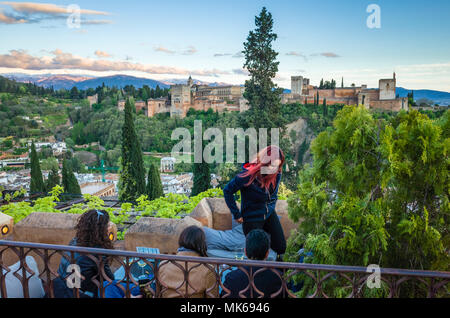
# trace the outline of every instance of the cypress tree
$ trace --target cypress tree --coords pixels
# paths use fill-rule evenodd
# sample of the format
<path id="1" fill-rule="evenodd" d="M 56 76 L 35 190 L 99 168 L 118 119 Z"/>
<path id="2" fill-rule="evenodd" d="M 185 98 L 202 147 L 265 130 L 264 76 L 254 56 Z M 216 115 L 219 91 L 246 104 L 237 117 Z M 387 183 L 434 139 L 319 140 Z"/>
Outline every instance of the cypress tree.
<path id="1" fill-rule="evenodd" d="M 134 103 L 128 98 L 125 105 L 124 114 L 124 124 L 122 130 L 122 147 L 121 170 L 119 184 L 119 201 L 135 201 L 137 198 L 146 193 L 145 171 L 143 163 L 142 152 L 139 140 L 138 140 L 134 125 L 133 116 Z"/>
<path id="2" fill-rule="evenodd" d="M 204 160 L 200 163 L 194 163 L 193 168 L 193 186 L 191 194 L 191 196 L 195 196 L 209 189 L 211 180 L 209 164 L 204 161 Z"/>
<path id="3" fill-rule="evenodd" d="M 46 184 L 46 191 L 49 192 L 57 185 L 59 185 L 60 181 L 59 178 L 58 169 L 52 168 L 52 169 L 49 173 Z"/>
<path id="4" fill-rule="evenodd" d="M 81 190 L 77 180 L 72 170 L 72 168 L 68 160 L 66 158 L 63 162 L 62 177 L 62 183 L 64 190 L 65 194 L 66 193 L 77 195 L 81 195 Z"/>
<path id="5" fill-rule="evenodd" d="M 34 141 L 31 146 L 31 174 L 30 193 L 40 193 L 45 192 L 45 187 L 41 170 L 40 165 L 35 146 Z"/>
<path id="6" fill-rule="evenodd" d="M 341 88 L 344 88 L 344 83 L 343 78 L 342 76 Z"/>
<path id="7" fill-rule="evenodd" d="M 148 174 L 147 187 L 147 192 L 148 198 L 150 201 L 164 196 L 163 189 L 160 177 L 160 175 L 159 171 L 156 166 L 152 163 L 150 166 Z"/>

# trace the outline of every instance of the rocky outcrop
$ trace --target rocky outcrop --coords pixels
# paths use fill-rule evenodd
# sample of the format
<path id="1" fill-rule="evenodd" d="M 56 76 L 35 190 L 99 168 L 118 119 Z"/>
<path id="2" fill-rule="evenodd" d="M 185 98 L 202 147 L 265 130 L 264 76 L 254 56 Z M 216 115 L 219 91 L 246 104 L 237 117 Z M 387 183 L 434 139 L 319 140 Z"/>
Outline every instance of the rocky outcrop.
<path id="1" fill-rule="evenodd" d="M 308 127 L 307 121 L 303 118 L 299 118 L 298 120 L 287 125 L 286 126 L 286 134 L 290 139 L 293 145 L 293 149 L 295 154 L 295 162 L 312 163 L 312 158 L 309 147 L 316 136 L 315 136 Z M 304 141 L 308 147 L 303 154 L 303 158 L 299 158 L 299 150 Z M 291 138 L 295 135 L 295 138 Z"/>

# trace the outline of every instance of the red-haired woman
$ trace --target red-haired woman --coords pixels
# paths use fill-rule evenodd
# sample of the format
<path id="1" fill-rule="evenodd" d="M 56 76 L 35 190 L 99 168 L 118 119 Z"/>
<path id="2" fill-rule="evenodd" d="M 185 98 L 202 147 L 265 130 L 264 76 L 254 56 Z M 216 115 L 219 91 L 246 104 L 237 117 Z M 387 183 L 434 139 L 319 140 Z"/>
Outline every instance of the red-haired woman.
<path id="1" fill-rule="evenodd" d="M 258 153 L 255 159 L 250 162 L 243 165 L 243 171 L 233 178 L 226 186 L 223 191 L 226 203 L 236 221 L 243 224 L 243 231 L 246 236 L 252 229 L 262 229 L 270 235 L 271 239 L 271 247 L 278 255 L 278 259 L 281 259 L 281 255 L 285 253 L 286 247 L 286 243 L 283 230 L 275 210 L 275 206 L 278 198 L 278 189 L 281 177 L 283 165 L 285 161 L 285 157 L 281 149 L 277 146 L 271 145 Z M 241 194 L 241 211 L 237 206 L 233 194 L 240 190 Z"/>

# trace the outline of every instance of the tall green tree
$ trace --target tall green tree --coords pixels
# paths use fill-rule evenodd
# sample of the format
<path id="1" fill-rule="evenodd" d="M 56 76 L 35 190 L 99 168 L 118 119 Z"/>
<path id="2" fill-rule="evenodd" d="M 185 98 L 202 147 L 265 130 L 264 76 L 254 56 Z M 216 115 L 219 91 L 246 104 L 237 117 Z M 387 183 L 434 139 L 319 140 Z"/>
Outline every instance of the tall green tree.
<path id="1" fill-rule="evenodd" d="M 33 142 L 31 146 L 31 174 L 30 193 L 41 193 L 45 192 L 45 186 L 40 166 L 39 160 L 34 142 Z"/>
<path id="2" fill-rule="evenodd" d="M 195 196 L 203 192 L 208 190 L 212 186 L 210 185 L 211 181 L 210 168 L 208 163 L 203 160 L 201 163 L 194 163 L 193 168 L 193 186 L 191 194 L 191 196 Z"/>
<path id="3" fill-rule="evenodd" d="M 46 181 L 46 191 L 49 192 L 55 187 L 55 186 L 60 184 L 60 180 L 58 170 L 57 168 L 53 167 L 49 173 L 48 177 Z"/>
<path id="4" fill-rule="evenodd" d="M 301 171 L 297 191 L 288 200 L 290 218 L 296 221 L 303 220 L 296 234 L 291 237 L 288 244 L 287 260 L 297 261 L 300 248 L 313 253 L 304 258 L 306 263 L 364 266 L 375 264 L 384 267 L 448 271 L 450 267 L 449 247 L 450 211 L 449 205 L 448 140 L 441 127 L 448 125 L 449 116 L 444 117 L 439 124 L 416 111 L 401 112 L 388 121 L 374 118 L 372 113 L 363 106 L 345 106 L 337 115 L 331 128 L 321 133 L 312 143 L 311 150 L 314 160 L 314 165 Z M 426 295 L 428 289 L 416 281 L 402 283 L 401 296 L 417 297 Z M 321 285 L 327 294 L 338 297 L 347 295 L 349 291 L 344 289 L 345 281 L 338 278 Z M 363 291 L 366 296 L 383 297 L 389 293 L 383 282 L 381 288 Z M 305 284 L 300 296 L 312 293 L 316 287 L 316 282 L 302 275 Z"/>
<path id="5" fill-rule="evenodd" d="M 134 202 L 137 198 L 146 193 L 145 170 L 143 162 L 142 151 L 141 146 L 136 134 L 134 123 L 133 115 L 135 108 L 133 102 L 128 98 L 125 104 L 124 112 L 125 112 L 123 128 L 122 129 L 122 147 L 121 168 L 119 184 L 119 200 L 124 201 L 130 201 Z"/>
<path id="6" fill-rule="evenodd" d="M 77 180 L 73 172 L 70 161 L 66 159 L 63 161 L 62 176 L 62 185 L 64 189 L 64 192 L 73 195 L 81 195 L 81 190 Z"/>
<path id="7" fill-rule="evenodd" d="M 147 195 L 149 200 L 151 201 L 164 196 L 163 188 L 162 185 L 159 171 L 156 166 L 152 163 L 150 166 L 148 174 L 147 185 Z"/>
<path id="8" fill-rule="evenodd" d="M 249 110 L 246 114 L 245 122 L 247 126 L 257 129 L 262 128 L 269 128 L 279 128 L 284 131 L 285 122 L 280 115 L 281 101 L 281 96 L 283 89 L 278 87 L 273 81 L 278 71 L 279 62 L 277 60 L 278 53 L 272 48 L 273 42 L 279 37 L 273 31 L 273 26 L 274 22 L 271 13 L 264 7 L 260 13 L 255 19 L 256 30 L 250 31 L 244 46 L 244 50 L 245 62 L 243 67 L 249 71 L 250 79 L 245 82 L 245 90 L 244 97 L 249 101 Z"/>

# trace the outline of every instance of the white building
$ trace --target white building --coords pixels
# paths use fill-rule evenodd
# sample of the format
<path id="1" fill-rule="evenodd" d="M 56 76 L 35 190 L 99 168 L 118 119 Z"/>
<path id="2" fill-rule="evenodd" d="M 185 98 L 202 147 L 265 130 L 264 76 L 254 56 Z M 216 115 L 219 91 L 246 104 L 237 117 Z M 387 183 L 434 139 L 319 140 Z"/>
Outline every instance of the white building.
<path id="1" fill-rule="evenodd" d="M 165 157 L 161 159 L 161 169 L 160 167 L 161 172 L 174 172 L 175 168 L 176 158 L 172 157 Z"/>

